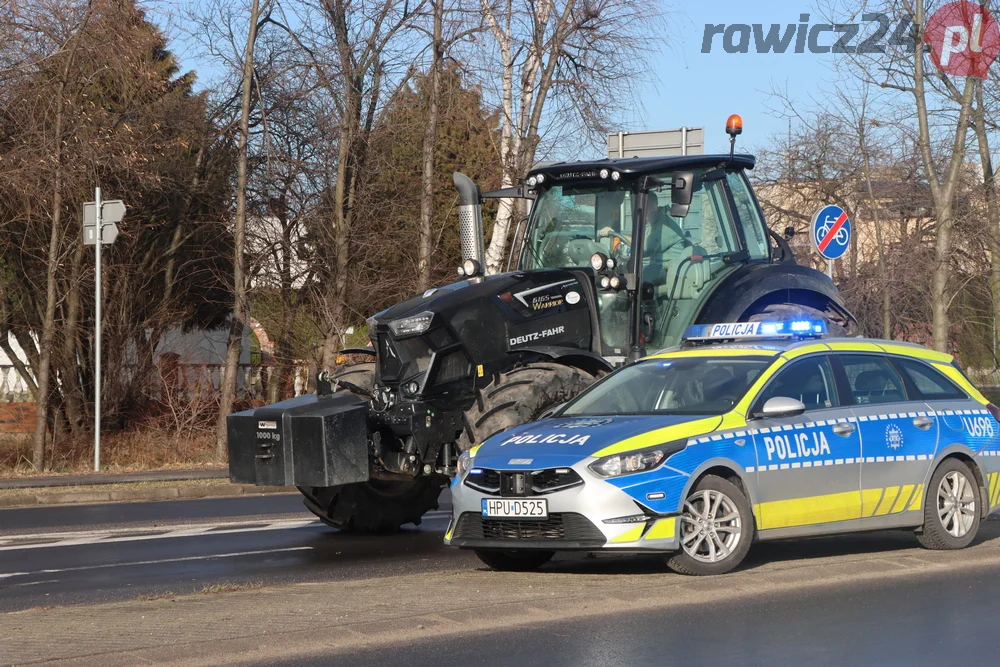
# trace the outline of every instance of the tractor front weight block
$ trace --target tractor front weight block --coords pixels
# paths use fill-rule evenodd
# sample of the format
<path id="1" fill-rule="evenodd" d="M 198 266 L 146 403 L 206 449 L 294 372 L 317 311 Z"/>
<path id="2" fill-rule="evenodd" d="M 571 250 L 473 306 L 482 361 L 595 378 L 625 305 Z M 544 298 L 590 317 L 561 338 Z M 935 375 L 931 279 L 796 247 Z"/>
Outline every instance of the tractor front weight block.
<path id="1" fill-rule="evenodd" d="M 368 403 L 350 393 L 319 397 L 311 394 L 234 414 L 227 418 L 230 478 L 233 483 L 250 484 L 262 486 L 300 486 L 323 487 L 363 482 L 369 479 L 368 435 L 367 430 Z"/>

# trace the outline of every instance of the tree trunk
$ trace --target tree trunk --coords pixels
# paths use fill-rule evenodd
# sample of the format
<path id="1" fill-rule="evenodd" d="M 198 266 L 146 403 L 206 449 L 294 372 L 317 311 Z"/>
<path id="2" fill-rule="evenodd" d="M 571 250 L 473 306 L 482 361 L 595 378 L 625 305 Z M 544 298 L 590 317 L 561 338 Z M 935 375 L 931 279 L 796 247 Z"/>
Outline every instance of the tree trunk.
<path id="1" fill-rule="evenodd" d="M 429 287 L 430 281 L 432 246 L 432 221 L 434 213 L 434 193 L 435 153 L 441 80 L 440 66 L 443 55 L 442 29 L 444 0 L 432 0 L 433 23 L 432 56 L 430 68 L 430 95 L 427 122 L 423 138 L 422 157 L 423 164 L 421 202 L 421 214 L 418 238 L 418 291 L 424 291 Z"/>
<path id="2" fill-rule="evenodd" d="M 881 227 L 880 215 L 878 202 L 874 195 L 871 179 L 871 172 L 870 155 L 867 143 L 864 115 L 859 120 L 859 141 L 863 162 L 863 174 L 874 226 L 878 251 L 879 264 L 882 281 L 882 338 L 891 340 L 891 319 L 889 277 L 885 254 L 884 240 Z M 852 241 L 858 236 L 852 235 Z"/>
<path id="3" fill-rule="evenodd" d="M 991 157 L 988 132 L 986 126 L 982 85 L 976 91 L 976 109 L 973 115 L 973 127 L 977 139 L 982 171 L 984 195 L 987 205 L 988 240 L 991 258 L 990 273 L 990 288 L 992 300 L 994 331 L 1000 322 L 1000 207 L 998 209 L 996 176 Z M 997 341 L 995 335 L 990 345 L 995 369 L 997 368 Z"/>
<path id="4" fill-rule="evenodd" d="M 56 288 L 61 246 L 61 234 L 63 199 L 63 136 L 65 93 L 71 70 L 79 44 L 79 35 L 85 29 L 93 10 L 93 4 L 90 4 L 73 39 L 73 45 L 68 54 L 57 89 L 55 117 L 53 162 L 55 171 L 54 175 L 50 233 L 46 272 L 46 299 L 42 323 L 37 379 L 36 408 L 36 425 L 33 437 L 32 464 L 35 469 L 42 470 L 46 463 L 46 433 L 49 420 L 50 371 L 55 335 L 55 316 L 57 299 Z"/>
<path id="5" fill-rule="evenodd" d="M 243 336 L 249 311 L 244 272 L 246 234 L 248 163 L 247 155 L 248 147 L 249 121 L 253 83 L 253 58 L 259 18 L 259 0 L 252 0 L 248 35 L 243 66 L 241 111 L 238 150 L 238 168 L 237 203 L 233 234 L 234 239 L 233 282 L 234 295 L 224 372 L 220 384 L 220 405 L 216 433 L 215 458 L 220 461 L 225 460 L 227 441 L 227 418 L 232 409 L 235 398 Z"/>

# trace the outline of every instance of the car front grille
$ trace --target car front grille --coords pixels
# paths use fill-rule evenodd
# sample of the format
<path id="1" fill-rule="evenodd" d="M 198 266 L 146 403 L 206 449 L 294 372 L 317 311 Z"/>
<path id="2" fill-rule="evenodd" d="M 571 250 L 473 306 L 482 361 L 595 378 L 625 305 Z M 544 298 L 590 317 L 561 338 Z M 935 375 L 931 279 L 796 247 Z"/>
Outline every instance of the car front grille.
<path id="1" fill-rule="evenodd" d="M 582 515 L 575 513 L 554 513 L 544 520 L 485 518 L 474 512 L 466 512 L 460 516 L 455 529 L 454 538 L 503 541 L 567 541 L 594 544 L 603 544 L 606 538 L 597 527 Z"/>
<path id="2" fill-rule="evenodd" d="M 547 494 L 581 485 L 585 482 L 576 471 L 570 468 L 552 468 L 534 471 L 500 471 L 477 467 L 478 473 L 466 475 L 465 485 L 489 495 L 508 497 L 520 497 Z"/>

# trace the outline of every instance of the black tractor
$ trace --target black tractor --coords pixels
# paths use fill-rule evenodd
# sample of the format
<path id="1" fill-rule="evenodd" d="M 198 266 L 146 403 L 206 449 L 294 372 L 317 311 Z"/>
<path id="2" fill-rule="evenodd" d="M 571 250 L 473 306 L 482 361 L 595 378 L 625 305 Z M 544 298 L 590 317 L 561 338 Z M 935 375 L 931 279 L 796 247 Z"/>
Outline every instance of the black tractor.
<path id="1" fill-rule="evenodd" d="M 317 393 L 229 416 L 230 479 L 239 483 L 298 486 L 308 508 L 323 521 L 342 530 L 387 531 L 415 522 L 435 507 L 461 453 L 501 430 L 532 420 L 576 395 L 603 374 L 655 351 L 676 345 L 689 324 L 761 320 L 825 319 L 831 335 L 845 335 L 856 325 L 827 275 L 796 263 L 787 241 L 769 230 L 745 172 L 754 166 L 753 156 L 728 154 L 553 163 L 533 169 L 520 186 L 483 194 L 470 179 L 456 172 L 463 259 L 460 282 L 425 291 L 368 319 L 372 348 L 344 350 L 352 356 L 369 355 L 371 361 L 319 373 Z M 512 271 L 486 276 L 481 204 L 485 198 L 524 197 L 531 212 L 515 234 Z"/>

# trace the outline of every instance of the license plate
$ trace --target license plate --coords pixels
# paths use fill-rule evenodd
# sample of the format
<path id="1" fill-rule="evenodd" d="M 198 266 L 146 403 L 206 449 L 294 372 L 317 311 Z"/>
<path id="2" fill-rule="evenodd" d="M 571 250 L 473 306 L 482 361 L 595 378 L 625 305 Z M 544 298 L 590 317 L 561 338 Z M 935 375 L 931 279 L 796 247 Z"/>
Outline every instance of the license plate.
<path id="1" fill-rule="evenodd" d="M 484 499 L 482 501 L 482 516 L 486 517 L 507 518 L 529 518 L 544 519 L 548 517 L 547 499 Z"/>

